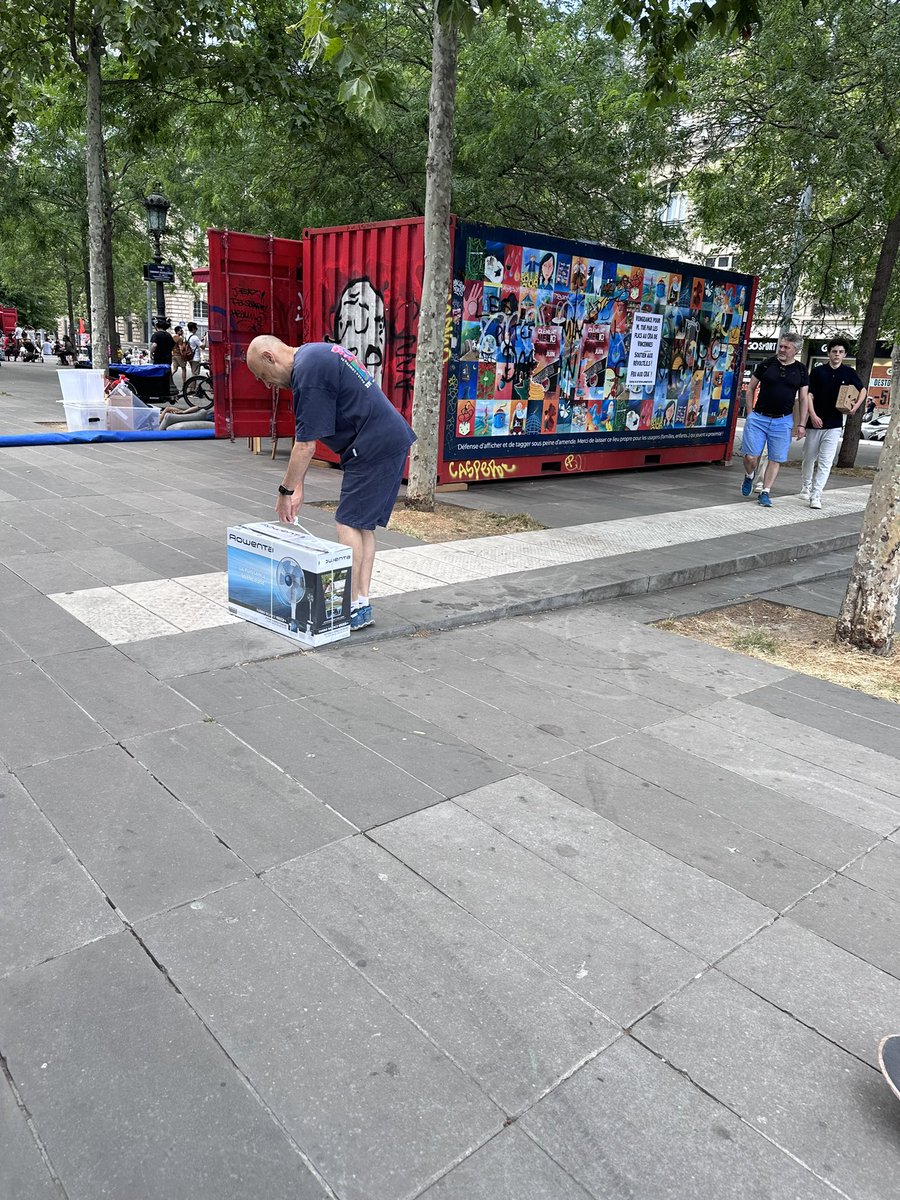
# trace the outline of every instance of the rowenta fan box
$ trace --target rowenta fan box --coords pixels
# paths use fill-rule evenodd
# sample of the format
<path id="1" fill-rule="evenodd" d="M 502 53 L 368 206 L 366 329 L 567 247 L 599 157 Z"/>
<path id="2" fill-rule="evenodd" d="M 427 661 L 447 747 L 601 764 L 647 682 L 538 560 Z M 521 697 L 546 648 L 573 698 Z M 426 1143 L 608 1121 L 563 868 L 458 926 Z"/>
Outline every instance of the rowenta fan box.
<path id="1" fill-rule="evenodd" d="M 282 634 L 307 647 L 315 647 L 348 637 L 350 630 L 351 548 L 313 536 L 303 528 L 272 522 L 260 522 L 229 528 L 227 534 L 228 607 L 232 614 Z"/>

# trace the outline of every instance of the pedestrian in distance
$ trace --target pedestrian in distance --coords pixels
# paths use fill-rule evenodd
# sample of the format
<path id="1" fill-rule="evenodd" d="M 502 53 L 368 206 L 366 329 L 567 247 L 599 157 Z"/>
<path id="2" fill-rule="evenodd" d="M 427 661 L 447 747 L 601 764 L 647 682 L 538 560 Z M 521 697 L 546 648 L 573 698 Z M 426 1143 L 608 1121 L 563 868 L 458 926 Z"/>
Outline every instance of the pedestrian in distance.
<path id="1" fill-rule="evenodd" d="M 186 345 L 183 327 L 176 324 L 173 335 L 173 346 L 171 364 L 171 370 L 173 383 L 176 393 L 181 392 L 186 381 L 186 372 L 185 363 Z M 179 384 L 178 377 L 180 372 L 181 379 Z"/>
<path id="2" fill-rule="evenodd" d="M 758 502 L 762 507 L 772 507 L 771 492 L 781 464 L 787 460 L 792 436 L 803 438 L 806 424 L 809 379 L 806 367 L 796 357 L 802 345 L 802 338 L 796 332 L 781 335 L 775 356 L 757 365 L 751 377 L 747 391 L 747 412 L 742 441 L 745 477 L 741 487 L 742 496 L 750 496 L 762 453 L 767 450 L 768 458 Z M 794 408 L 799 397 L 799 417 L 795 421 Z"/>
<path id="3" fill-rule="evenodd" d="M 858 390 L 858 395 L 849 412 L 854 413 L 865 403 L 867 392 L 857 372 L 843 362 L 850 346 L 844 338 L 834 337 L 827 344 L 828 362 L 816 365 L 810 374 L 807 419 L 802 466 L 803 483 L 800 498 L 808 501 L 811 508 L 820 509 L 822 494 L 841 440 L 844 418 L 844 413 L 837 408 L 838 394 L 842 386 L 849 385 Z"/>
<path id="4" fill-rule="evenodd" d="M 168 331 L 168 321 L 164 317 L 155 321 L 155 331 L 150 340 L 150 351 L 152 362 L 157 365 L 165 365 L 171 368 L 174 345 L 174 339 Z"/>
<path id="5" fill-rule="evenodd" d="M 375 556 L 375 527 L 388 524 L 401 484 L 409 449 L 416 439 L 413 430 L 357 359 L 343 346 L 327 343 L 309 343 L 295 349 L 271 335 L 256 336 L 247 349 L 246 362 L 253 375 L 267 386 L 292 389 L 296 439 L 275 506 L 279 520 L 293 523 L 304 500 L 304 479 L 318 440 L 339 455 L 344 474 L 336 518 L 338 541 L 352 550 L 351 602 L 351 631 L 356 631 L 374 623 L 369 594 Z"/>
<path id="6" fill-rule="evenodd" d="M 183 341 L 182 354 L 185 365 L 190 369 L 191 377 L 199 374 L 201 367 L 201 341 L 196 322 L 187 322 L 187 334 Z"/>

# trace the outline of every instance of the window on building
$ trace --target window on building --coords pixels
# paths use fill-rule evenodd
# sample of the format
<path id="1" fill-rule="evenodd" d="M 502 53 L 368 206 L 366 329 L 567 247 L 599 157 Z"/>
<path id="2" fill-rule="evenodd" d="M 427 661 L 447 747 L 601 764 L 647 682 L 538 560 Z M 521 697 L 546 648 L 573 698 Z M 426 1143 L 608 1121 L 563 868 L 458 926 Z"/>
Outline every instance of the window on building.
<path id="1" fill-rule="evenodd" d="M 687 196 L 684 192 L 671 191 L 668 196 L 666 205 L 662 212 L 662 222 L 667 225 L 682 224 L 686 218 L 687 212 Z"/>
<path id="2" fill-rule="evenodd" d="M 193 302 L 193 319 L 196 321 L 206 321 L 208 318 L 208 305 L 206 301 L 195 299 Z"/>
<path id="3" fill-rule="evenodd" d="M 731 269 L 734 265 L 734 255 L 730 254 L 719 254 L 704 259 L 704 265 L 719 269 Z"/>

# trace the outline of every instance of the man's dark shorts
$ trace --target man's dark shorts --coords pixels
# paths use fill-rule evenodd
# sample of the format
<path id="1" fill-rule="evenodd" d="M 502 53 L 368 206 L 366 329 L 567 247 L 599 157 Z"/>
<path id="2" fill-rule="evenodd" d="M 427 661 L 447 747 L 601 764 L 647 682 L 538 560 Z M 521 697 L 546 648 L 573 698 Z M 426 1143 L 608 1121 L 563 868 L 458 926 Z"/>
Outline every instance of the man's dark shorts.
<path id="1" fill-rule="evenodd" d="M 336 522 L 353 528 L 373 530 L 378 526 L 387 526 L 400 489 L 409 449 L 404 449 L 401 454 L 371 462 L 365 462 L 351 459 L 343 464 L 344 474 L 339 503 L 335 516 Z"/>

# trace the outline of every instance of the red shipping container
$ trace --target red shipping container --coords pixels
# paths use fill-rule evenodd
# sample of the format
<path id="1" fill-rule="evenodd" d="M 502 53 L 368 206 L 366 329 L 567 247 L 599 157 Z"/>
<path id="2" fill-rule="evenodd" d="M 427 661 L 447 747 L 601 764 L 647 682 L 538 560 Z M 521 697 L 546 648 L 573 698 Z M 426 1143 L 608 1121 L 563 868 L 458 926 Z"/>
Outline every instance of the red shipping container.
<path id="1" fill-rule="evenodd" d="M 728 459 L 731 455 L 743 361 L 758 281 L 754 277 L 543 235 L 460 223 L 453 219 L 454 276 L 448 311 L 439 437 L 438 483 Z M 350 349 L 374 376 L 393 404 L 410 420 L 424 261 L 423 220 L 416 219 L 304 231 L 303 241 L 210 231 L 210 347 L 216 397 L 216 431 L 223 436 L 291 436 L 294 424 L 288 392 L 278 397 L 252 379 L 244 364 L 247 343 L 257 334 L 272 332 L 293 346 L 303 341 L 334 341 Z M 336 459 L 320 446 L 320 458 Z"/>

